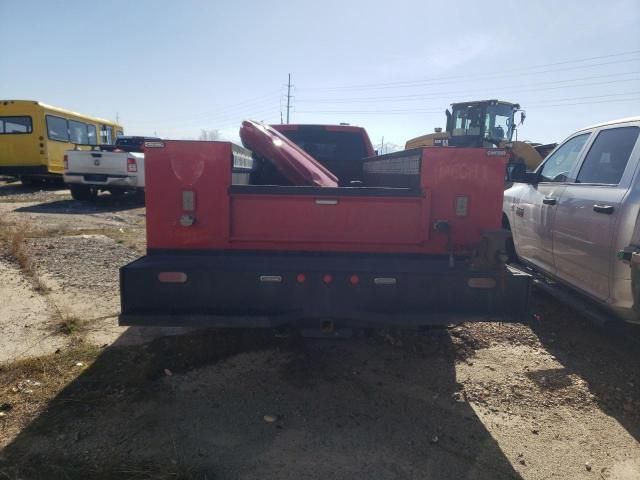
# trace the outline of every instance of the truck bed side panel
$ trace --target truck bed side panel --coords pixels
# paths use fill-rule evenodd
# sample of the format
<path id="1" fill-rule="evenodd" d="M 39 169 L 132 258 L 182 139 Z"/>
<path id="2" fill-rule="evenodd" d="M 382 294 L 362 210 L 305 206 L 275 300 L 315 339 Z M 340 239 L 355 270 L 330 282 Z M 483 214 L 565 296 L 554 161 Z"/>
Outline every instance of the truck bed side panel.
<path id="1" fill-rule="evenodd" d="M 419 179 L 414 190 L 407 188 L 383 189 L 373 196 L 369 188 L 324 188 L 319 192 L 311 187 L 282 188 L 266 186 L 264 194 L 257 194 L 251 186 L 236 188 L 231 186 L 232 145 L 227 142 L 168 141 L 163 148 L 146 149 L 147 171 L 147 235 L 149 249 L 235 249 L 388 252 L 447 254 L 452 246 L 456 253 L 467 254 L 480 244 L 483 231 L 500 229 L 501 213 L 506 156 L 488 155 L 486 149 L 425 148 L 411 153 L 417 160 L 410 174 Z M 434 223 L 445 219 L 452 229 L 450 234 L 434 231 Z M 370 159 L 377 162 L 398 162 L 399 153 Z M 185 194 L 193 201 L 185 203 Z"/>
<path id="2" fill-rule="evenodd" d="M 418 245 L 429 237 L 429 212 L 425 211 L 423 198 L 346 197 L 342 196 L 282 196 L 235 194 L 231 198 L 231 244 L 240 244 L 244 242 L 280 242 L 294 249 L 299 249 L 299 244 L 331 244 L 344 248 L 344 244 L 353 244 L 361 246 L 365 244 Z"/>

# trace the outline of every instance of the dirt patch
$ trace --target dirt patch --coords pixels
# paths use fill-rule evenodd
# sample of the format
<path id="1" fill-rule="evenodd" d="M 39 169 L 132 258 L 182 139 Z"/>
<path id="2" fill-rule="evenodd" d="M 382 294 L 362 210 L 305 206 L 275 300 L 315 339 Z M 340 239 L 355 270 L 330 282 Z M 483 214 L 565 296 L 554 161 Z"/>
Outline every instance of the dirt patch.
<path id="1" fill-rule="evenodd" d="M 29 280 L 25 278 L 16 266 L 0 258 L 0 329 L 2 333 L 0 337 L 0 363 L 32 356 L 38 356 L 54 351 L 65 344 L 65 340 L 51 333 L 49 326 L 51 318 L 48 300 L 38 292 L 34 290 Z"/>

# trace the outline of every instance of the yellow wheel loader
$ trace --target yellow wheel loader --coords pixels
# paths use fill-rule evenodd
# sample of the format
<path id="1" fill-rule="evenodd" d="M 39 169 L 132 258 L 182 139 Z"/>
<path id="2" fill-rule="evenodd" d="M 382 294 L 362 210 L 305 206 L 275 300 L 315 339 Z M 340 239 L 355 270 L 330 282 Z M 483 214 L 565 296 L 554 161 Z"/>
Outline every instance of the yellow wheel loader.
<path id="1" fill-rule="evenodd" d="M 446 110 L 447 122 L 445 131 L 437 127 L 433 133 L 424 135 L 407 141 L 405 149 L 419 148 L 429 146 L 478 147 L 492 148 L 499 147 L 509 148 L 512 152 L 515 162 L 525 164 L 528 170 L 534 170 L 542 161 L 544 157 L 532 144 L 512 139 L 516 129 L 515 113 L 520 112 L 519 124 L 523 123 L 527 115 L 518 104 L 496 100 L 484 100 L 458 103 L 451 104 L 451 110 Z"/>

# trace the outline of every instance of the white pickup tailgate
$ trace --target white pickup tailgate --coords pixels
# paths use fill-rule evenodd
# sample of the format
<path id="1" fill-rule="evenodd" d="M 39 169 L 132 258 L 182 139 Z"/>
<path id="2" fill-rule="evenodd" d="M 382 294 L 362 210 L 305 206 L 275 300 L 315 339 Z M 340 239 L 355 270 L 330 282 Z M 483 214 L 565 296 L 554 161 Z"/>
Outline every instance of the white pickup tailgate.
<path id="1" fill-rule="evenodd" d="M 130 157 L 136 158 L 137 165 L 144 156 L 140 153 L 125 152 L 87 151 L 75 150 L 66 152 L 68 159 L 68 166 L 65 172 L 67 174 L 84 174 L 121 175 L 128 175 L 127 166 L 127 159 Z"/>

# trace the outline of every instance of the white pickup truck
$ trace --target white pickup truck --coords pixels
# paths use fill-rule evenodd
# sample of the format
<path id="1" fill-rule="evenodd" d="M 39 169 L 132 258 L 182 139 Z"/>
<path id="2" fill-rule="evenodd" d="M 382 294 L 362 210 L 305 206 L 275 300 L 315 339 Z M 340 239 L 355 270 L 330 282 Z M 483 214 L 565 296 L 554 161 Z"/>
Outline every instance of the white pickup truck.
<path id="1" fill-rule="evenodd" d="M 549 292 L 560 297 L 563 287 L 569 287 L 568 293 L 579 293 L 579 300 L 569 303 L 585 305 L 592 314 L 596 311 L 584 302 L 585 297 L 631 323 L 640 323 L 640 117 L 633 117 L 593 126 L 576 132 L 557 147 L 533 173 L 526 173 L 523 183 L 517 183 L 504 193 L 503 220 L 504 226 L 512 231 L 514 250 L 511 254 L 555 282 Z"/>
<path id="2" fill-rule="evenodd" d="M 91 150 L 70 150 L 65 152 L 64 159 L 64 181 L 70 188 L 72 197 L 77 200 L 94 200 L 100 191 L 108 191 L 114 196 L 120 196 L 131 190 L 143 195 L 144 189 L 144 148 L 145 142 L 159 142 L 160 138 L 133 136 L 124 136 L 117 139 L 115 145 L 100 145 Z"/>

